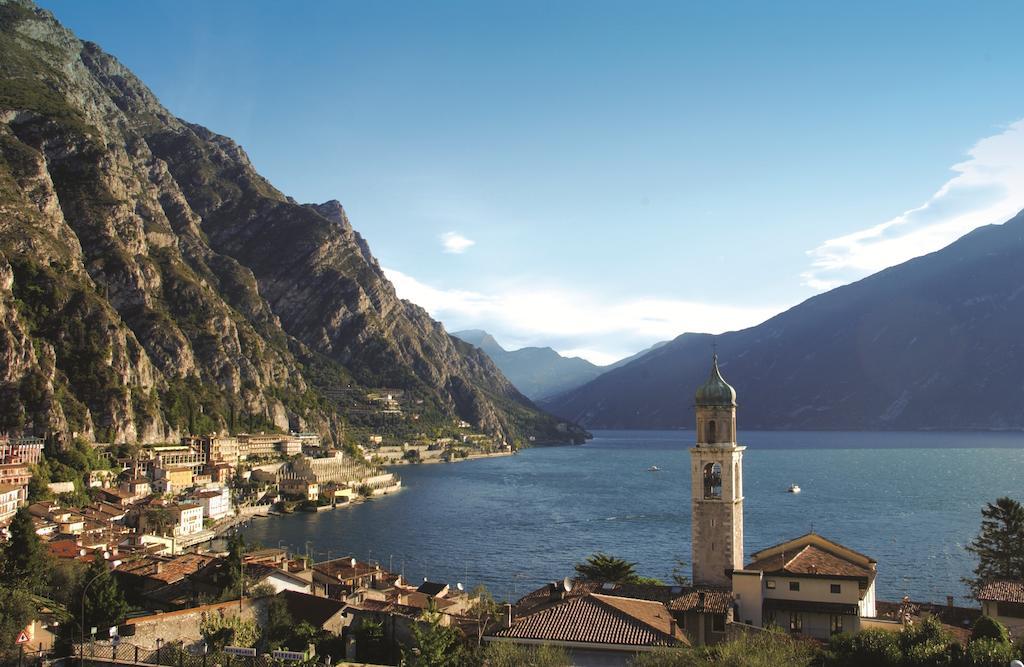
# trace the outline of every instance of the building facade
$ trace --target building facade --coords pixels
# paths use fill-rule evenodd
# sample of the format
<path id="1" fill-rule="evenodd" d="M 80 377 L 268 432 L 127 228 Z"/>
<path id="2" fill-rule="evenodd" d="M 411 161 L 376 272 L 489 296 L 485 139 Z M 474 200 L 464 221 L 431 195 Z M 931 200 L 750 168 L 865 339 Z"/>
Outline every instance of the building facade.
<path id="1" fill-rule="evenodd" d="M 720 371 L 716 353 L 708 380 L 697 390 L 695 398 L 696 426 L 696 445 L 690 449 L 691 465 L 692 547 L 693 580 L 696 585 L 731 586 L 730 571 L 743 568 L 743 516 L 742 459 L 745 448 L 736 444 L 736 392 L 724 379 Z"/>

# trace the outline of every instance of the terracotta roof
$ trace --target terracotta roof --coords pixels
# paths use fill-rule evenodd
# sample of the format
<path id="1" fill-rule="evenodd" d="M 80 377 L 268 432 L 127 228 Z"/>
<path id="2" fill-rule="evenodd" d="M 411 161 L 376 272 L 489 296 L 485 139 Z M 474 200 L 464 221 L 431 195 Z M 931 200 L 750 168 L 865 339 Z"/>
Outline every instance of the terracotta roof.
<path id="1" fill-rule="evenodd" d="M 4 494 L 9 493 L 15 491 L 20 491 L 25 485 L 4 484 L 0 484 L 0 494 Z"/>
<path id="2" fill-rule="evenodd" d="M 217 558 L 204 554 L 189 553 L 169 558 L 146 556 L 139 559 L 126 562 L 119 566 L 116 571 L 125 574 L 152 579 L 166 583 L 172 583 L 195 573 L 209 564 Z"/>
<path id="3" fill-rule="evenodd" d="M 625 646 L 666 646 L 688 644 L 685 634 L 676 626 L 668 609 L 661 602 L 597 594 L 568 597 L 515 620 L 512 627 L 498 631 L 494 636 L 512 639 L 525 639 Z"/>
<path id="4" fill-rule="evenodd" d="M 980 600 L 1015 603 L 1024 603 L 1024 581 L 1019 581 L 1001 580 L 999 581 L 991 581 L 984 584 L 976 597 Z"/>
<path id="5" fill-rule="evenodd" d="M 762 571 L 766 574 L 785 574 L 807 576 L 825 576 L 849 578 L 868 579 L 872 574 L 870 570 L 812 544 L 808 544 L 794 552 L 785 552 L 760 560 L 756 560 L 745 567 L 745 570 Z"/>
<path id="6" fill-rule="evenodd" d="M 733 606 L 733 597 L 730 589 L 706 586 L 693 587 L 644 584 L 602 582 L 575 580 L 567 597 L 586 595 L 596 593 L 604 595 L 633 598 L 661 602 L 674 611 L 695 611 L 701 613 L 725 613 Z M 550 603 L 554 595 L 561 591 L 561 584 L 550 584 L 529 593 L 516 603 L 516 613 L 520 615 L 529 613 L 538 606 Z"/>
<path id="7" fill-rule="evenodd" d="M 418 618 L 422 615 L 423 609 L 390 601 L 367 599 L 359 603 L 353 604 L 349 604 L 347 607 L 360 611 L 404 616 L 410 618 Z"/>
<path id="8" fill-rule="evenodd" d="M 384 571 L 377 566 L 371 565 L 365 562 L 357 561 L 355 567 L 351 566 L 351 557 L 333 559 L 313 564 L 312 569 L 325 576 L 334 578 L 345 579 L 367 576 L 373 573 Z"/>

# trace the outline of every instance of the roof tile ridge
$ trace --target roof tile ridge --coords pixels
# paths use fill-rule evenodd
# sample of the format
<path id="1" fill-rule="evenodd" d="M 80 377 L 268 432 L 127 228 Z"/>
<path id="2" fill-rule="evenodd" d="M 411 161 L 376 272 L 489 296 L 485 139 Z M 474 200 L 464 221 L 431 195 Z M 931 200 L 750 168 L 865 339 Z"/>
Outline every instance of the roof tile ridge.
<path id="1" fill-rule="evenodd" d="M 791 564 L 807 551 L 811 544 L 806 544 L 791 558 L 784 562 L 782 569 L 787 570 Z"/>

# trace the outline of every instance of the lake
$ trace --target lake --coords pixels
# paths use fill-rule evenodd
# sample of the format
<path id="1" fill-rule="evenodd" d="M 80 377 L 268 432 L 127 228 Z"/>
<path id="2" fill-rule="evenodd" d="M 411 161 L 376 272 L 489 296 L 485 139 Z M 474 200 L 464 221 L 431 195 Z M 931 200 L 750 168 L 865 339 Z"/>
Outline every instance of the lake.
<path id="1" fill-rule="evenodd" d="M 415 581 L 423 579 L 486 585 L 497 597 L 514 598 L 540 585 L 573 573 L 572 565 L 598 550 L 637 562 L 638 573 L 669 581 L 677 557 L 690 561 L 690 485 L 688 463 L 693 431 L 597 431 L 593 440 L 582 446 L 527 449 L 511 457 L 397 468 L 405 487 L 401 493 L 340 510 L 255 520 L 245 535 L 268 546 L 287 545 L 297 552 L 309 550 L 316 560 L 347 555 L 379 561 Z M 1024 433 L 988 433 L 741 432 L 741 444 L 748 446 L 744 459 L 746 555 L 812 530 L 878 560 L 877 592 L 880 600 L 898 600 L 907 593 L 915 600 L 943 602 L 948 594 L 966 604 L 967 590 L 960 579 L 971 574 L 975 559 L 963 548 L 978 534 L 983 504 L 1004 495 L 1023 498 Z M 802 486 L 801 494 L 786 493 L 792 482 Z"/>

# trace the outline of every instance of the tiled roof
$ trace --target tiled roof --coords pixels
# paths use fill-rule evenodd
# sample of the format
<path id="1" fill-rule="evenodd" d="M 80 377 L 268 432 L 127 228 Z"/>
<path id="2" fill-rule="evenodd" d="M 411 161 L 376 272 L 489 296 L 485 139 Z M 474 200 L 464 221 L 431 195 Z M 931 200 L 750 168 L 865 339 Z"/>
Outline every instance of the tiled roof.
<path id="1" fill-rule="evenodd" d="M 984 584 L 976 597 L 979 600 L 1016 603 L 1024 603 L 1024 581 L 1018 581 L 1002 580 L 1000 581 L 991 581 Z"/>
<path id="2" fill-rule="evenodd" d="M 605 595 L 640 599 L 661 602 L 674 611 L 692 611 L 716 614 L 725 613 L 732 607 L 733 597 L 730 589 L 705 586 L 694 587 L 623 583 L 623 584 L 576 580 L 566 597 L 588 595 L 594 593 Z M 528 613 L 539 606 L 549 603 L 561 589 L 560 584 L 556 588 L 549 584 L 528 594 L 518 601 L 515 611 L 520 615 Z"/>
<path id="3" fill-rule="evenodd" d="M 668 606 L 673 611 L 695 611 L 699 613 L 720 614 L 726 614 L 733 606 L 733 594 L 727 589 L 698 587 L 690 589 L 678 596 L 672 598 Z"/>
<path id="4" fill-rule="evenodd" d="M 148 556 L 124 563 L 117 568 L 116 572 L 147 578 L 166 583 L 172 583 L 195 573 L 216 559 L 212 556 L 192 553 L 184 554 L 171 558 Z"/>
<path id="5" fill-rule="evenodd" d="M 766 574 L 784 574 L 810 576 L 826 576 L 869 579 L 872 574 L 868 569 L 812 544 L 808 544 L 794 552 L 785 552 L 760 560 L 756 560 L 745 567 L 745 570 L 762 571 Z"/>
<path id="6" fill-rule="evenodd" d="M 625 646 L 668 646 L 688 643 L 684 633 L 676 626 L 668 609 L 661 602 L 597 594 L 570 597 L 556 602 L 515 620 L 511 628 L 498 631 L 494 636 L 512 639 L 525 639 Z"/>

